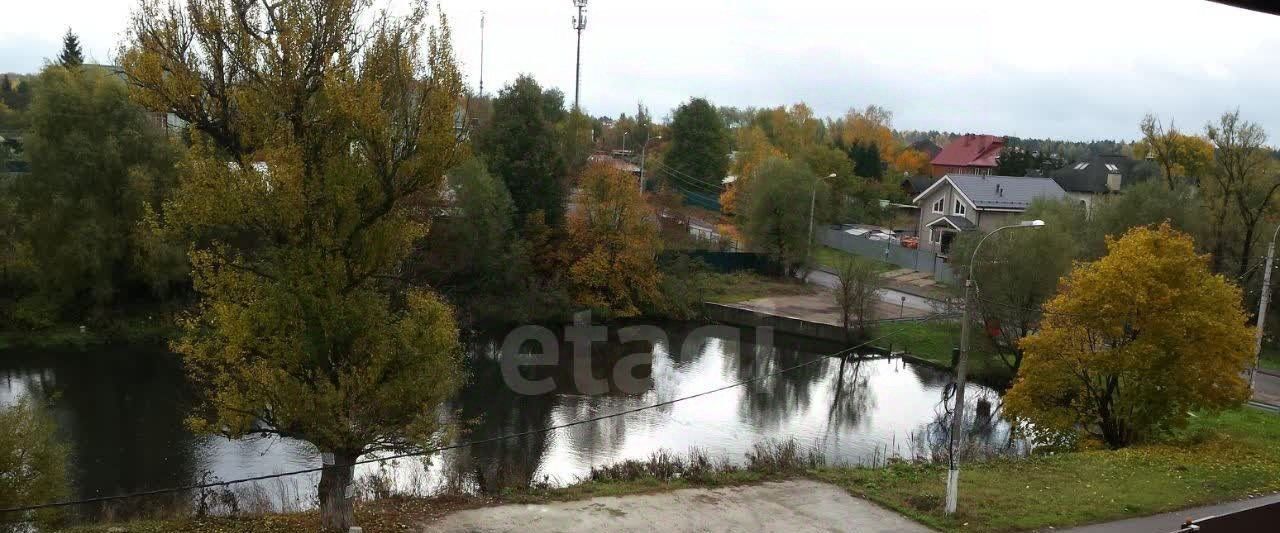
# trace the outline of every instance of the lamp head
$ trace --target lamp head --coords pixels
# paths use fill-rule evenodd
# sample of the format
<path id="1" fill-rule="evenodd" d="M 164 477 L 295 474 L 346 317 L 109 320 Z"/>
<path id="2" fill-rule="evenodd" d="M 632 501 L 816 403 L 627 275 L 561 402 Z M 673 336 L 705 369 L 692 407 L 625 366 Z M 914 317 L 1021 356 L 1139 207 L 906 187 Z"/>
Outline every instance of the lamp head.
<path id="1" fill-rule="evenodd" d="M 1038 219 L 1034 220 L 1020 222 L 1019 226 L 1026 227 L 1042 227 L 1046 225 L 1045 221 Z"/>

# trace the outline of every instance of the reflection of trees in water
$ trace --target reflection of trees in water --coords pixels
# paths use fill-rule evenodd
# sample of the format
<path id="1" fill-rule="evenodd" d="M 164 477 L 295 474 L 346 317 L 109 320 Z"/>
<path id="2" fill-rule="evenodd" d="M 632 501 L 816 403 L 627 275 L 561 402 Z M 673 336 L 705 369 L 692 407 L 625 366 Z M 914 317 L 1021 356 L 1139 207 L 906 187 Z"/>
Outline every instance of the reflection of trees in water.
<path id="1" fill-rule="evenodd" d="M 26 373 L 25 387 L 30 394 L 50 404 L 59 428 L 59 435 L 71 448 L 69 472 L 77 496 L 88 497 L 161 488 L 197 480 L 201 469 L 198 459 L 199 440 L 187 430 L 184 423 L 192 397 L 178 356 L 158 350 L 128 350 L 70 354 L 41 354 L 37 356 L 6 358 L 12 369 L 5 374 Z"/>
<path id="2" fill-rule="evenodd" d="M 536 430 L 550 425 L 552 409 L 556 398 L 554 394 L 531 396 L 517 394 L 504 384 L 501 373 L 500 357 L 493 343 L 477 341 L 469 349 L 469 382 L 450 405 L 455 414 L 464 424 L 463 440 L 475 440 Z M 506 486 L 527 486 L 533 482 L 547 446 L 548 433 L 536 432 L 530 434 L 471 446 L 446 458 L 447 464 L 443 465 L 449 476 L 468 479 L 480 492 L 495 492 Z"/>
<path id="3" fill-rule="evenodd" d="M 784 421 L 807 409 L 811 401 L 813 389 L 831 370 L 832 359 L 802 366 L 783 373 L 747 382 L 745 386 L 745 400 L 741 407 L 745 416 L 757 426 L 768 429 L 776 428 Z M 812 361 L 822 356 L 776 346 L 760 346 L 743 338 L 735 354 L 726 353 L 726 364 L 737 364 L 733 369 L 736 380 L 746 380 L 758 376 L 773 374 L 787 368 Z"/>
<path id="4" fill-rule="evenodd" d="M 1016 441 L 1008 423 L 1002 420 L 1000 414 L 1003 407 L 1003 399 L 998 392 L 971 385 L 967 387 L 962 425 L 964 429 L 962 450 L 967 454 L 1003 453 L 1022 450 L 1022 443 Z M 929 446 L 935 453 L 947 451 L 950 444 L 955 386 L 949 382 L 940 391 L 940 398 L 934 409 L 935 413 L 932 421 L 921 430 Z"/>
<path id="5" fill-rule="evenodd" d="M 868 410 L 875 407 L 875 399 L 869 390 L 869 368 L 864 368 L 861 361 L 844 359 L 838 369 L 832 393 L 832 402 L 828 412 L 828 433 L 838 434 L 849 427 L 859 426 Z"/>

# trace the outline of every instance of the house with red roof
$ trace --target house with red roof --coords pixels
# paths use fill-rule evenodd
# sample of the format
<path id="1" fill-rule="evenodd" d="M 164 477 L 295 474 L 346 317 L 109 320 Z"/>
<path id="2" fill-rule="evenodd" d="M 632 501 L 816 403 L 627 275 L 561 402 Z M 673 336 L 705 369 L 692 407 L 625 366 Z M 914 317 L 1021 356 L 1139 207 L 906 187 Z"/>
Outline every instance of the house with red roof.
<path id="1" fill-rule="evenodd" d="M 951 140 L 934 158 L 931 163 L 931 174 L 935 179 L 948 174 L 961 174 L 990 175 L 994 173 L 998 163 L 998 158 L 1004 146 L 1004 138 L 991 135 L 966 134 Z"/>

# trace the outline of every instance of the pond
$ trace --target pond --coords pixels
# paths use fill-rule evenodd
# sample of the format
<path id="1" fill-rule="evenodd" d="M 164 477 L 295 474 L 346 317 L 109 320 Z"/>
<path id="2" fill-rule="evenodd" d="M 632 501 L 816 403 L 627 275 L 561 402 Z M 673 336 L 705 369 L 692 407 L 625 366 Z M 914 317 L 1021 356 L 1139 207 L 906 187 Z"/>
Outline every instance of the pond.
<path id="1" fill-rule="evenodd" d="M 945 371 L 892 358 L 850 360 L 841 370 L 841 359 L 821 355 L 837 351 L 830 345 L 778 335 L 767 344 L 757 343 L 754 330 L 720 327 L 706 335 L 696 323 L 660 324 L 669 340 L 652 344 L 618 342 L 612 327 L 609 341 L 592 344 L 590 366 L 595 376 L 604 376 L 630 352 L 653 352 L 635 374 L 644 378 L 641 391 L 610 382 L 604 394 L 584 395 L 573 382 L 570 362 L 521 371 L 526 378 L 555 378 L 555 391 L 534 396 L 515 394 L 502 378 L 501 338 L 480 336 L 468 342 L 468 385 L 440 412 L 467 423 L 462 441 L 523 432 L 659 403 L 749 380 L 737 387 L 616 418 L 445 452 L 427 463 L 400 460 L 390 469 L 397 484 L 424 492 L 453 482 L 478 491 L 516 483 L 570 484 L 598 466 L 629 459 L 644 459 L 659 448 L 682 454 L 695 446 L 714 457 L 740 462 L 756 443 L 789 439 L 821 451 L 830 463 L 869 463 L 889 455 L 914 456 L 945 439 L 950 377 Z M 183 423 L 193 399 L 177 356 L 151 347 L 116 348 L 80 353 L 0 352 L 0 404 L 9 404 L 24 392 L 48 401 L 71 454 L 70 472 L 76 496 L 91 497 L 154 489 L 215 479 L 225 480 L 319 466 L 318 453 L 305 443 L 275 439 L 232 440 L 191 434 Z M 314 501 L 314 476 L 299 476 L 270 488 L 272 502 L 284 508 L 309 507 Z M 998 402 L 998 392 L 973 384 L 968 397 L 983 418 L 985 407 Z M 1008 425 L 988 416 L 980 426 L 983 438 L 998 443 L 1008 439 Z M 779 370 L 812 361 L 817 361 L 785 372 Z"/>

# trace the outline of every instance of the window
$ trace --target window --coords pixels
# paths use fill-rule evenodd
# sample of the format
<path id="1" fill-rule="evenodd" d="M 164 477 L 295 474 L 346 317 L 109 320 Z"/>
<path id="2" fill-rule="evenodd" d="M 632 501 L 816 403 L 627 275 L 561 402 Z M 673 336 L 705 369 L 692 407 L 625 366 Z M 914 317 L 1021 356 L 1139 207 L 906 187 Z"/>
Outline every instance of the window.
<path id="1" fill-rule="evenodd" d="M 1083 170 L 1087 168 L 1089 164 L 1088 162 L 1082 162 L 1077 164 L 1072 168 L 1075 170 Z"/>
<path id="2" fill-rule="evenodd" d="M 939 198 L 933 205 L 932 209 L 933 213 L 941 214 L 944 213 L 944 198 Z"/>
<path id="3" fill-rule="evenodd" d="M 964 204 L 958 199 L 956 199 L 953 208 L 953 215 L 964 215 L 966 210 Z"/>
<path id="4" fill-rule="evenodd" d="M 1119 171 L 1118 167 L 1114 164 L 1109 163 L 1105 165 L 1108 170 L 1112 172 L 1117 172 Z"/>

